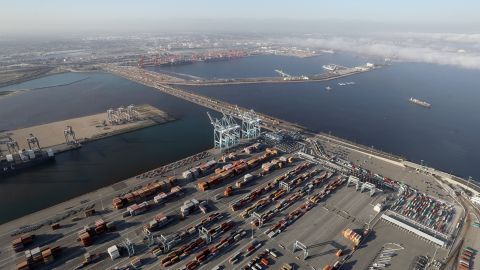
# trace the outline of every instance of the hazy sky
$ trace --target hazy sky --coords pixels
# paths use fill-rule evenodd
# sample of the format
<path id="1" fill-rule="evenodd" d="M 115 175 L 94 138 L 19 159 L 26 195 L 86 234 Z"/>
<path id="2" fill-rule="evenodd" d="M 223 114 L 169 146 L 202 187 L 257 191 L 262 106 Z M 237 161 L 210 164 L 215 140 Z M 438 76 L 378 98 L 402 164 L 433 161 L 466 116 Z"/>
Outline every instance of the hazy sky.
<path id="1" fill-rule="evenodd" d="M 398 29 L 405 31 L 414 31 L 418 29 L 422 31 L 476 32 L 480 28 L 480 1 L 469 0 L 459 1 L 429 0 L 403 0 L 399 1 L 377 0 L 303 0 L 291 1 L 273 0 L 240 0 L 236 1 L 224 0 L 99 0 L 2 0 L 0 12 L 0 34 L 47 33 L 81 33 L 93 31 L 157 31 L 220 30 L 251 31 L 286 30 L 293 31 L 297 29 L 306 31 L 327 30 L 356 31 L 364 28 L 368 31 Z"/>

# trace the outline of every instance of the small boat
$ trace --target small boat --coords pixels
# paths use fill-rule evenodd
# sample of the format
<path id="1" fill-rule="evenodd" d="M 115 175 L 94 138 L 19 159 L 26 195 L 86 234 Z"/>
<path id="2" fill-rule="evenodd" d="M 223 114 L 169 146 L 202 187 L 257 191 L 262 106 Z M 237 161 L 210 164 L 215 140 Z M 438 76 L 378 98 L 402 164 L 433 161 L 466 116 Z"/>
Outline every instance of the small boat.
<path id="1" fill-rule="evenodd" d="M 332 90 L 333 89 L 329 86 L 328 86 L 324 88 L 328 91 Z"/>
<path id="2" fill-rule="evenodd" d="M 425 101 L 421 100 L 411 97 L 409 100 L 411 103 L 427 108 L 431 108 L 432 106 L 431 104 Z"/>

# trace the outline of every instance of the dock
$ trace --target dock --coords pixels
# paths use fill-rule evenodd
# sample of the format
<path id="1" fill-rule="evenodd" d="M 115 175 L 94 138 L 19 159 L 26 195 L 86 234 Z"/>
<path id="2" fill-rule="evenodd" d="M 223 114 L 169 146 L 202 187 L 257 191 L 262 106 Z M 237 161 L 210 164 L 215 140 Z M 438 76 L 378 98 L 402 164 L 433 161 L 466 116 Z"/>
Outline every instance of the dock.
<path id="1" fill-rule="evenodd" d="M 419 238 L 415 235 L 380 219 L 382 213 L 374 213 L 373 206 L 398 193 L 388 189 L 378 189 L 374 195 L 357 190 L 346 182 L 347 177 L 326 165 L 329 161 L 320 155 L 310 156 L 281 150 L 273 159 L 292 156 L 294 162 L 273 168 L 266 175 L 260 163 L 204 191 L 197 189 L 198 184 L 217 174 L 211 169 L 192 179 L 182 177 L 182 172 L 214 160 L 222 160 L 222 154 L 216 149 L 211 149 L 81 196 L 10 222 L 0 226 L 0 238 L 3 244 L 1 248 L 0 267 L 12 268 L 26 258 L 23 252 L 14 252 L 8 242 L 23 235 L 36 234 L 33 243 L 26 245 L 25 250 L 31 250 L 35 247 L 61 247 L 62 253 L 56 255 L 53 262 L 29 262 L 36 269 L 74 269 L 83 263 L 84 253 L 100 254 L 100 258 L 87 263 L 83 269 L 110 269 L 129 265 L 135 258 L 128 256 L 125 248 L 120 245 L 120 257 L 112 261 L 106 252 L 108 248 L 128 238 L 135 246 L 134 256 L 147 265 L 141 269 L 176 269 L 196 260 L 195 254 L 208 247 L 212 248 L 231 233 L 240 235 L 233 244 L 227 244 L 197 269 L 213 269 L 217 265 L 224 265 L 225 269 L 238 269 L 267 248 L 278 253 L 278 258 L 267 255 L 268 260 L 277 268 L 286 263 L 294 264 L 299 269 L 319 269 L 340 259 L 334 253 L 342 248 L 346 260 L 351 257 L 358 262 L 354 265 L 364 269 L 378 260 L 377 256 L 382 248 L 392 248 L 384 243 L 397 243 L 396 255 L 391 262 L 391 269 L 403 269 L 404 263 L 413 261 L 419 253 L 432 256 L 439 260 L 447 255 L 454 241 L 445 248 Z M 338 147 L 332 141 L 321 145 L 327 155 L 341 156 L 345 161 L 336 161 L 337 167 L 345 169 L 345 175 L 354 173 L 348 166 L 350 160 L 360 160 L 363 168 L 393 179 L 402 179 L 403 183 L 425 194 L 435 194 L 435 201 L 444 201 L 448 206 L 456 203 L 430 174 L 419 174 L 414 170 L 378 157 L 370 158 L 367 154 Z M 208 228 L 232 222 L 233 226 L 228 233 L 216 233 L 211 236 L 212 245 L 203 244 L 184 256 L 180 260 L 169 266 L 162 262 L 171 252 L 152 253 L 162 245 L 156 237 L 186 231 L 206 218 L 216 214 L 222 218 L 203 225 Z M 124 214 L 134 202 L 126 202 L 120 210 L 115 207 L 115 198 L 128 197 L 130 192 L 145 191 L 146 187 L 169 180 L 173 175 L 182 191 L 178 198 L 164 202 L 156 202 L 154 197 L 159 191 L 146 197 L 141 196 L 136 202 L 147 201 L 149 207 L 143 212 L 124 218 Z M 101 220 L 115 224 L 115 230 L 98 233 L 93 237 L 93 244 L 86 247 L 77 240 L 79 231 Z M 346 227 L 362 232 L 365 223 L 371 223 L 371 230 L 375 232 L 375 237 L 365 236 L 363 242 L 368 245 L 360 245 L 358 251 L 350 250 L 351 242 L 341 235 Z M 248 154 L 242 148 L 255 142 L 253 141 L 232 150 L 239 160 L 255 160 L 267 152 L 266 147 L 281 149 L 283 145 L 262 142 L 264 147 Z M 173 220 L 153 233 L 152 244 L 147 243 L 144 227 L 160 213 Z M 229 259 L 240 250 L 244 251 L 251 242 L 250 235 L 263 244 L 261 248 L 244 257 L 236 264 L 229 263 Z M 194 210 L 182 219 L 180 210 L 191 198 L 206 203 L 207 214 Z M 306 200 L 308 205 L 297 219 L 293 219 L 287 229 L 271 234 L 271 230 L 289 213 L 303 209 Z M 258 205 L 255 212 L 265 218 L 262 226 L 251 226 L 249 217 L 243 217 L 253 205 Z M 244 172 L 255 176 L 253 180 L 245 185 L 234 189 L 233 194 L 226 196 L 224 189 L 244 178 Z M 445 233 L 454 233 L 463 212 L 457 204 L 454 217 L 447 225 Z M 172 245 L 177 249 L 200 238 L 195 230 Z M 290 249 L 297 240 L 308 248 L 308 258 L 303 259 L 304 253 Z M 285 192 L 281 186 L 264 189 L 277 179 L 284 179 L 291 190 Z M 242 199 L 259 190 L 263 190 L 261 195 L 248 201 Z M 226 161 L 217 163 L 216 168 L 222 168 L 233 161 Z M 310 183 L 314 187 L 307 193 L 304 187 Z M 307 200 L 308 195 L 321 200 L 317 201 Z M 53 230 L 51 225 L 57 223 L 61 226 Z M 239 205 L 238 210 L 232 210 L 232 204 Z M 87 215 L 90 209 L 95 209 L 93 215 Z M 325 193 L 326 188 L 332 190 L 329 195 Z M 275 207 L 280 203 L 286 204 L 281 208 Z M 377 187 L 382 187 L 382 182 L 376 182 Z"/>
<path id="2" fill-rule="evenodd" d="M 72 148 L 66 144 L 66 139 L 64 131 L 67 126 L 71 126 L 79 143 L 84 143 L 89 141 L 96 140 L 117 134 L 124 133 L 159 124 L 175 120 L 170 115 L 150 105 L 145 104 L 136 106 L 136 110 L 139 114 L 138 119 L 120 124 L 110 124 L 107 120 L 107 111 L 101 113 L 70 119 L 24 128 L 8 131 L 0 132 L 0 138 L 11 138 L 17 141 L 20 149 L 28 149 L 29 147 L 26 139 L 32 134 L 38 138 L 41 148 L 51 148 L 58 152 L 64 151 Z"/>

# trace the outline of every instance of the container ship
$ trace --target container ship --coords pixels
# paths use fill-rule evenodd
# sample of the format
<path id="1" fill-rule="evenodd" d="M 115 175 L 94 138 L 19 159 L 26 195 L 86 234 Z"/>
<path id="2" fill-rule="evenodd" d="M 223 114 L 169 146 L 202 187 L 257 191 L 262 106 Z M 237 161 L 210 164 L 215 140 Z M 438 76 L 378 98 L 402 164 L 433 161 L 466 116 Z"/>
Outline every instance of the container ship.
<path id="1" fill-rule="evenodd" d="M 412 97 L 409 100 L 410 102 L 423 107 L 427 108 L 431 108 L 433 106 L 429 103 Z"/>
<path id="2" fill-rule="evenodd" d="M 38 165 L 53 161 L 55 160 L 55 156 L 52 149 L 44 150 L 32 150 L 21 150 L 17 152 L 19 153 L 7 154 L 4 158 L 3 155 L 0 159 L 0 175 L 4 175 L 12 173 Z"/>

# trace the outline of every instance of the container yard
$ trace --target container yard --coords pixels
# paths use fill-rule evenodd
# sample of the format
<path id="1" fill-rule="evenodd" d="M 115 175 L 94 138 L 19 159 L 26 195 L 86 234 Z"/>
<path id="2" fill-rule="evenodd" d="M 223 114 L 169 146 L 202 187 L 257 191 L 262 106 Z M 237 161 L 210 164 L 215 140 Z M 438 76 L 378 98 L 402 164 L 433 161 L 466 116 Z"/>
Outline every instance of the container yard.
<path id="1" fill-rule="evenodd" d="M 452 220 L 455 215 L 456 209 L 452 204 L 443 202 L 435 199 L 427 195 L 420 193 L 406 185 L 401 185 L 399 192 L 399 197 L 392 205 L 390 209 L 401 215 L 406 219 L 410 219 L 423 225 L 441 234 L 448 234 L 453 228 L 452 224 Z"/>
<path id="2" fill-rule="evenodd" d="M 322 156 L 299 148 L 302 138 L 289 132 L 271 136 L 258 138 L 223 151 L 212 149 L 133 177 L 101 190 L 102 197 L 88 194 L 82 197 L 3 225 L 1 238 L 12 243 L 1 250 L 0 267 L 8 269 L 159 269 L 264 269 L 404 269 L 405 264 L 421 264 L 422 258 L 427 258 L 424 269 L 433 269 L 447 263 L 458 243 L 456 236 L 459 232 L 464 210 L 455 199 L 428 184 L 426 188 L 415 187 L 414 183 L 425 177 L 434 184 L 434 178 L 420 174 L 405 172 L 403 168 L 384 161 L 380 169 L 352 157 L 361 157 L 361 152 L 346 152 L 342 155 L 334 154 L 327 145 Z M 462 269 L 473 269 L 476 252 L 463 248 L 455 264 Z M 424 237 L 418 233 L 431 234 L 443 241 L 441 245 Z"/>

